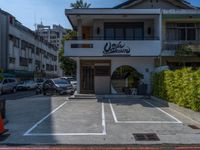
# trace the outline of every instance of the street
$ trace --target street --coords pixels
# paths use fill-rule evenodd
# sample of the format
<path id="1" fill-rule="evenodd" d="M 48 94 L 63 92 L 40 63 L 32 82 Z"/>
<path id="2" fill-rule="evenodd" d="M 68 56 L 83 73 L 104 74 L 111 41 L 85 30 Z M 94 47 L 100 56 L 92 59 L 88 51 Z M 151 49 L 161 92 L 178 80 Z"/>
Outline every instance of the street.
<path id="1" fill-rule="evenodd" d="M 15 93 L 5 94 L 1 95 L 0 98 L 1 99 L 11 100 L 15 100 L 23 98 L 28 97 L 35 95 L 35 90 L 30 90 L 32 91 L 28 90 L 30 91 L 19 91 Z"/>

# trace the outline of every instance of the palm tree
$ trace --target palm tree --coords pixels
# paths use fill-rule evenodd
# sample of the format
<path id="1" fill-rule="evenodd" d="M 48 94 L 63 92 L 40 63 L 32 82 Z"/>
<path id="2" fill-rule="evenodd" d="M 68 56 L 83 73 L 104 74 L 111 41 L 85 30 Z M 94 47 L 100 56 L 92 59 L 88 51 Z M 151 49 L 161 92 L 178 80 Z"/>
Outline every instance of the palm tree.
<path id="1" fill-rule="evenodd" d="M 75 9 L 86 8 L 88 8 L 92 5 L 87 3 L 88 2 L 84 2 L 84 0 L 78 0 L 74 3 L 71 3 L 71 7 Z"/>

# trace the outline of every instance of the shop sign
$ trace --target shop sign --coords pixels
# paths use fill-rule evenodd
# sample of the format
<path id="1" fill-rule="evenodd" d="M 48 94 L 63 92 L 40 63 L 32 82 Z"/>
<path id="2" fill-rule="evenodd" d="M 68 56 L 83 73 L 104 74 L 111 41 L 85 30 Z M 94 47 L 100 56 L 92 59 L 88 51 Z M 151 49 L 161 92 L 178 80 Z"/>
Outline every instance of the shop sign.
<path id="1" fill-rule="evenodd" d="M 130 47 L 127 46 L 126 43 L 124 43 L 120 41 L 116 43 L 114 42 L 108 42 L 105 44 L 103 54 L 106 55 L 130 55 L 131 50 Z"/>

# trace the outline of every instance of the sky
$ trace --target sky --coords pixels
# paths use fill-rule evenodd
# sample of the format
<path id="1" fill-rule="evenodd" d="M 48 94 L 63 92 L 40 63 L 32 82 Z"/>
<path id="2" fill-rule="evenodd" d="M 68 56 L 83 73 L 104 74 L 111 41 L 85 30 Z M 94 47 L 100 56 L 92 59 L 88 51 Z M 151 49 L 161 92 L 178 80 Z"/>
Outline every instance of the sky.
<path id="1" fill-rule="evenodd" d="M 64 10 L 67 8 L 70 8 L 70 4 L 77 0 L 0 0 L 0 8 L 5 11 L 6 11 L 16 17 L 17 20 L 27 27 L 33 30 L 35 29 L 34 25 L 42 22 L 44 25 L 48 25 L 59 24 L 66 28 L 71 28 L 70 24 L 64 14 Z M 85 0 L 86 2 L 91 3 L 93 8 L 106 8 L 115 6 L 123 2 L 127 1 L 128 0 Z M 192 5 L 200 7 L 200 0 L 188 0 Z"/>

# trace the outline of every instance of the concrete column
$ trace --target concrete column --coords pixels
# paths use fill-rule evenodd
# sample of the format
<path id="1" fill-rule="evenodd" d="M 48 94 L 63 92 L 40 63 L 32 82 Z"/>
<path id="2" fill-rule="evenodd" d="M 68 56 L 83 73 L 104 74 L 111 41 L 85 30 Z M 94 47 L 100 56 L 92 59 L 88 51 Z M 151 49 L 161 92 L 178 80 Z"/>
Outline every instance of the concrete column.
<path id="1" fill-rule="evenodd" d="M 161 34 L 159 34 L 161 42 L 162 42 L 162 34 L 163 30 L 162 32 L 163 22 L 162 11 L 161 9 L 159 20 L 159 33 Z"/>
<path id="2" fill-rule="evenodd" d="M 80 19 L 78 19 L 78 28 L 77 35 L 79 40 L 82 40 L 82 20 Z"/>
<path id="3" fill-rule="evenodd" d="M 76 62 L 77 64 L 76 76 L 77 80 L 77 94 L 80 94 L 80 58 L 78 57 Z"/>

